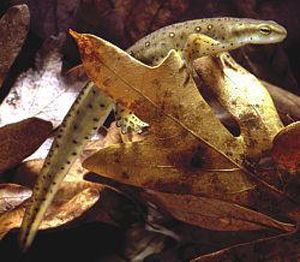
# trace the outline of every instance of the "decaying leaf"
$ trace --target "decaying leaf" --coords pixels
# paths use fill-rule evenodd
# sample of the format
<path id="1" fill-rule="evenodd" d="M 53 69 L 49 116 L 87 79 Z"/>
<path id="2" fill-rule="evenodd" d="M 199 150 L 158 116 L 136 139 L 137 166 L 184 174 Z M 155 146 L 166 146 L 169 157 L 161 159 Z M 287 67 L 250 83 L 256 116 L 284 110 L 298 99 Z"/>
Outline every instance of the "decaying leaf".
<path id="1" fill-rule="evenodd" d="M 284 128 L 275 136 L 273 143 L 272 153 L 272 157 L 279 168 L 285 170 L 289 173 L 294 174 L 299 173 L 300 169 L 300 158 L 299 160 L 300 154 L 300 122 L 295 122 Z"/>
<path id="2" fill-rule="evenodd" d="M 274 262 L 280 261 L 284 262 L 299 261 L 299 237 L 297 233 L 295 234 L 288 234 L 280 236 L 254 241 L 250 243 L 242 244 L 231 247 L 196 258 L 189 262 L 224 262 L 222 261 L 231 262 L 241 261 L 246 262 Z"/>
<path id="3" fill-rule="evenodd" d="M 257 79 L 231 60 L 226 52 L 219 59 L 205 58 L 200 60 L 208 65 L 200 75 L 207 84 L 218 83 L 213 90 L 222 106 L 235 117 L 240 129 L 240 136 L 233 136 L 214 115 L 210 107 L 200 94 L 192 79 L 184 86 L 185 72 L 181 69 L 181 58 L 175 51 L 171 51 L 161 64 L 155 67 L 149 67 L 134 59 L 129 55 L 106 41 L 91 35 L 72 33 L 78 44 L 85 69 L 89 77 L 105 92 L 115 100 L 130 108 L 144 121 L 151 124 L 150 133 L 143 142 L 137 142 L 114 145 L 101 150 L 83 163 L 84 167 L 99 174 L 133 185 L 158 191 L 174 193 L 207 196 L 225 201 L 230 201 L 260 210 L 267 208 L 273 209 L 273 196 L 285 198 L 282 192 L 256 174 L 255 169 L 260 160 L 270 150 L 273 137 L 283 127 L 269 94 Z M 265 199 L 261 197 L 262 192 L 267 192 Z"/>
<path id="4" fill-rule="evenodd" d="M 49 122 L 41 119 L 35 118 L 30 118 L 14 124 L 7 125 L 1 128 L 0 129 L 0 173 L 20 163 L 24 159 L 28 156 L 32 154 L 48 137 L 52 129 L 52 124 Z"/>
<path id="5" fill-rule="evenodd" d="M 19 205 L 31 196 L 31 190 L 25 187 L 19 185 L 13 184 L 0 184 L 0 214 L 7 212 L 12 209 Z"/>
<path id="6" fill-rule="evenodd" d="M 73 103 L 84 84 L 84 81 L 78 79 L 74 80 L 67 79 L 61 74 L 62 60 L 62 55 L 60 51 L 65 39 L 64 35 L 60 34 L 57 38 L 52 36 L 46 40 L 36 56 L 36 67 L 28 70 L 20 75 L 16 81 L 10 92 L 0 106 L 0 126 L 16 122 L 31 117 L 38 117 L 52 122 L 55 128 L 59 125 Z M 45 158 L 52 143 L 49 138 L 36 152 L 29 159 Z"/>
<path id="7" fill-rule="evenodd" d="M 284 89 L 267 82 L 263 81 L 261 81 L 267 89 L 271 96 L 273 100 L 281 119 L 285 125 L 290 124 L 291 122 L 300 120 L 300 97 Z"/>
<path id="8" fill-rule="evenodd" d="M 81 179 L 85 171 L 81 166 L 78 160 L 72 167 L 69 173 L 69 179 L 63 182 L 52 204 L 48 210 L 42 223 L 40 229 L 54 228 L 67 223 L 77 218 L 92 207 L 99 199 L 104 186 L 88 182 Z M 0 238 L 4 236 L 7 232 L 13 228 L 19 227 L 23 218 L 26 203 L 23 202 L 20 206 L 0 215 Z M 27 178 L 32 177 L 28 180 L 33 180 L 37 177 L 43 162 L 42 160 L 30 161 L 24 163 L 19 169 L 19 173 L 21 173 Z M 21 182 L 16 179 L 15 178 L 15 182 Z M 20 180 L 21 175 L 17 176 Z"/>
<path id="9" fill-rule="evenodd" d="M 154 203 L 168 212 L 175 218 L 184 222 L 212 230 L 221 231 L 237 231 L 248 230 L 248 231 L 269 229 L 285 231 L 291 231 L 295 230 L 295 226 L 291 224 L 278 221 L 261 213 L 248 209 L 239 205 L 223 201 L 205 197 L 197 197 L 189 195 L 167 194 L 169 193 L 154 192 L 152 193 L 146 192 L 142 194 L 147 200 Z"/>
<path id="10" fill-rule="evenodd" d="M 24 42 L 29 28 L 30 20 L 30 12 L 26 4 L 10 7 L 0 20 L 0 47 L 1 45 L 0 54 L 0 87 L 3 81 L 11 66 L 15 59 L 19 53 Z"/>
<path id="11" fill-rule="evenodd" d="M 52 122 L 56 128 L 71 106 L 77 95 L 84 83 L 83 81 L 69 82 L 65 80 L 61 73 L 62 61 L 61 59 L 62 55 L 60 50 L 65 38 L 61 33 L 58 37 L 51 37 L 47 40 L 45 42 L 36 57 L 36 69 L 30 69 L 26 72 L 20 75 L 6 98 L 0 106 L 0 126 L 35 116 Z"/>

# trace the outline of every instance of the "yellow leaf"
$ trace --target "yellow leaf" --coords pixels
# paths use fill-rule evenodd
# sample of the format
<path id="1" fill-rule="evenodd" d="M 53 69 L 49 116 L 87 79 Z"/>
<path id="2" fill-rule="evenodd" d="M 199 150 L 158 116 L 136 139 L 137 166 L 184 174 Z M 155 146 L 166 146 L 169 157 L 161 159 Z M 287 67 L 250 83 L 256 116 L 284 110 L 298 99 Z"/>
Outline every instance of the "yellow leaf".
<path id="1" fill-rule="evenodd" d="M 272 139 L 282 126 L 270 96 L 258 80 L 233 62 L 227 54 L 223 54 L 219 59 L 206 58 L 207 67 L 203 74 L 203 79 L 208 83 L 219 83 L 213 90 L 219 101 L 235 118 L 240 128 L 240 135 L 235 138 L 224 126 L 213 113 L 211 108 L 201 95 L 192 78 L 184 85 L 185 73 L 182 69 L 181 57 L 172 49 L 168 55 L 158 66 L 153 67 L 147 66 L 133 58 L 125 52 L 102 39 L 88 34 L 79 34 L 71 32 L 77 41 L 87 75 L 95 82 L 98 87 L 118 102 L 132 109 L 142 120 L 150 124 L 150 134 L 141 142 L 128 143 L 109 146 L 89 158 L 83 163 L 84 167 L 99 174 L 115 179 L 121 182 L 158 191 L 197 195 L 207 195 L 211 197 L 256 206 L 255 200 L 251 199 L 255 194 L 259 194 L 263 189 L 282 196 L 282 192 L 258 176 L 253 168 L 270 149 Z"/>

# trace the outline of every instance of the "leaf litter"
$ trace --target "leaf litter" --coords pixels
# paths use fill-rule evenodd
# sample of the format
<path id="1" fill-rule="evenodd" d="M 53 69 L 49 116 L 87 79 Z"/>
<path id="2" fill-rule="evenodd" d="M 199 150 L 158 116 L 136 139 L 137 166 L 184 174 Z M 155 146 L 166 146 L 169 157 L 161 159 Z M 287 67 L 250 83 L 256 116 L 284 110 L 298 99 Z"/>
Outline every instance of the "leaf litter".
<path id="1" fill-rule="evenodd" d="M 205 58 L 198 73 L 208 86 L 216 86 L 214 92 L 222 105 L 237 119 L 242 134 L 234 139 L 225 127 L 216 120 L 205 101 L 195 101 L 195 97 L 200 96 L 190 80 L 187 88 L 191 93 L 186 96 L 180 91 L 178 95 L 184 102 L 178 100 L 172 89 L 180 85 L 183 75 L 169 74 L 165 72 L 175 72 L 180 60 L 171 52 L 164 62 L 150 73 L 140 74 L 144 81 L 149 76 L 151 83 L 144 87 L 152 86 L 155 91 L 139 89 L 142 85 L 134 86 L 140 79 L 135 80 L 127 79 L 129 71 L 136 66 L 136 61 L 122 61 L 125 76 L 120 73 L 114 64 L 107 67 L 109 74 L 102 69 L 98 78 L 104 89 L 110 87 L 109 94 L 119 102 L 136 111 L 137 115 L 151 122 L 151 133 L 141 141 L 109 146 L 85 162 L 84 166 L 101 174 L 132 185 L 159 191 L 152 194 L 146 193 L 141 195 L 149 202 L 156 200 L 175 218 L 190 224 L 216 230 L 254 230 L 273 229 L 290 232 L 296 228 L 293 224 L 277 220 L 265 214 L 252 210 L 257 209 L 262 211 L 271 209 L 254 197 L 257 192 L 264 191 L 268 194 L 273 193 L 272 200 L 282 200 L 279 196 L 285 191 L 270 184 L 271 179 L 266 182 L 254 171 L 258 170 L 261 157 L 269 154 L 273 137 L 282 127 L 269 96 L 254 78 L 240 68 L 229 68 L 228 57 L 222 56 L 217 62 L 223 64 L 224 79 L 217 65 Z M 82 175 L 86 172 L 78 161 L 66 179 L 42 225 L 43 229 L 54 227 L 67 223 L 80 216 L 94 205 L 101 197 L 103 187 L 82 180 Z M 36 91 L 34 100 L 26 101 L 29 95 L 16 90 L 11 92 L 10 99 L 5 103 L 17 112 L 23 108 L 39 108 L 28 113 L 28 116 L 37 115 L 53 122 L 57 126 L 61 118 L 50 114 L 46 111 L 61 109 L 65 101 L 52 108 L 42 101 L 48 100 Z M 49 65 L 46 58 L 42 63 L 37 63 L 37 72 L 28 70 L 17 82 L 29 88 L 30 84 L 26 83 L 26 78 L 37 79 L 50 90 L 61 83 L 63 78 L 54 70 L 61 67 L 59 54 Z M 0 217 L 6 228 L 1 228 L 3 236 L 9 229 L 20 226 L 25 204 L 17 205 L 22 202 L 21 197 L 16 198 L 20 200 L 10 210 Z M 31 164 L 35 171 L 31 172 L 37 176 L 41 162 L 27 162 L 23 165 Z M 165 73 L 166 82 L 161 83 L 153 73 L 156 69 L 156 75 Z M 239 97 L 245 93 L 254 100 L 249 103 Z M 101 166 L 110 161 L 114 163 L 104 172 Z M 250 94 L 247 86 L 255 85 L 256 93 Z M 130 261 L 142 261 L 137 255 L 133 255 Z M 212 67 L 217 76 L 213 79 L 214 74 L 207 74 Z M 240 87 L 241 83 L 245 83 L 240 93 L 234 85 Z M 108 54 L 116 57 L 114 51 L 109 50 Z M 48 81 L 55 75 L 57 82 Z M 143 258 L 153 253 L 145 251 Z M 114 86 L 121 78 L 124 83 Z M 24 105 L 18 107 L 19 97 Z M 92 145 L 89 153 L 93 152 L 96 145 Z M 259 122 L 254 128 L 250 128 L 254 122 Z M 14 112 L 7 108 L 6 115 Z M 26 178 L 22 183 L 31 185 Z M 162 250 L 159 239 L 158 252 Z M 130 65 L 131 69 L 124 67 L 126 63 Z M 128 95 L 120 89 L 125 87 Z M 241 81 L 232 84 L 232 79 Z M 276 174 L 275 179 L 281 179 L 280 175 Z M 127 57 L 119 51 L 119 56 Z M 197 176 L 205 177 L 197 181 Z M 122 166 L 116 164 L 119 159 Z M 51 93 L 48 98 L 56 96 Z M 217 84 L 219 79 L 225 80 Z M 283 196 L 285 203 L 289 201 Z M 207 163 L 208 158 L 213 164 Z M 285 210 L 280 207 L 280 213 Z M 198 117 L 193 110 L 197 110 Z M 185 144 L 177 140 L 184 140 Z M 225 177 L 230 175 L 230 180 Z M 132 178 L 137 174 L 138 178 Z M 95 71 L 100 69 L 96 66 Z M 159 95 L 154 94 L 157 90 Z M 136 71 L 141 72 L 143 68 Z"/>

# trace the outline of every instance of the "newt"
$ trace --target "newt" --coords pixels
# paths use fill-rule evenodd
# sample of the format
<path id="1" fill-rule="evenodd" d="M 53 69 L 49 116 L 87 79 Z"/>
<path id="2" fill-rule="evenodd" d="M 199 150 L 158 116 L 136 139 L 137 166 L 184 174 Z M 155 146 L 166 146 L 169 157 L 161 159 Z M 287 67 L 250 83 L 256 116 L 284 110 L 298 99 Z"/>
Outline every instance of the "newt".
<path id="1" fill-rule="evenodd" d="M 192 63 L 195 59 L 207 55 L 216 55 L 220 53 L 233 50 L 248 44 L 268 44 L 281 42 L 286 38 L 287 32 L 285 28 L 273 21 L 266 21 L 251 19 L 222 17 L 220 18 L 198 19 L 174 24 L 161 28 L 138 41 L 132 46 L 126 50 L 133 57 L 148 65 L 158 65 L 171 49 L 175 49 L 182 56 L 183 62 L 187 69 L 192 68 Z M 81 92 L 62 123 L 40 173 L 33 190 L 33 194 L 25 212 L 20 232 L 20 246 L 24 250 L 29 248 L 34 238 L 45 213 L 59 187 L 62 180 L 92 134 L 96 132 L 99 126 L 102 125 L 113 106 L 113 101 L 99 91 L 93 83 L 89 82 Z M 124 133 L 129 129 L 138 132 L 148 125 L 139 119 L 126 108 L 118 107 L 116 118 Z"/>

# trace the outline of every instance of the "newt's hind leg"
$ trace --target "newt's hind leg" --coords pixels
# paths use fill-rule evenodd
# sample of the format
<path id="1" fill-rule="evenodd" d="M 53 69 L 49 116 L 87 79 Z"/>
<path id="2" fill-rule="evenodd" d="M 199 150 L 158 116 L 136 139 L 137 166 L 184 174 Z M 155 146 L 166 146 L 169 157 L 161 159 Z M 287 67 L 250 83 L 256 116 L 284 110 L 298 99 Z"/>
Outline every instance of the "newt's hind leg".
<path id="1" fill-rule="evenodd" d="M 132 131 L 138 134 L 140 134 L 144 132 L 147 127 L 149 127 L 149 124 L 141 120 L 136 116 L 128 109 L 120 105 L 116 105 L 116 111 L 115 115 L 116 119 L 116 124 L 119 128 L 120 126 L 121 132 L 122 134 L 126 134 Z"/>

